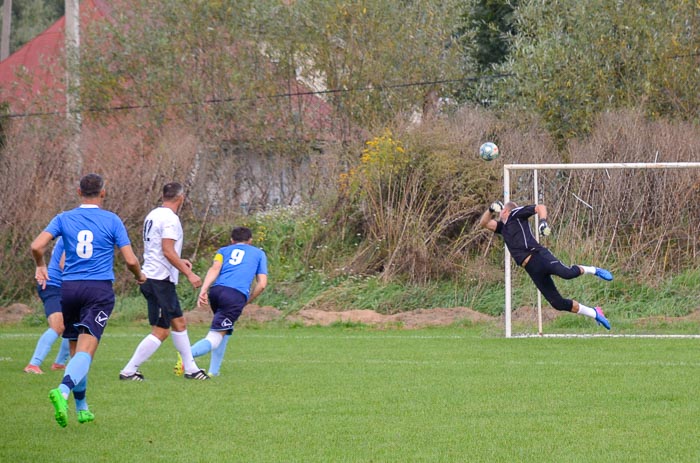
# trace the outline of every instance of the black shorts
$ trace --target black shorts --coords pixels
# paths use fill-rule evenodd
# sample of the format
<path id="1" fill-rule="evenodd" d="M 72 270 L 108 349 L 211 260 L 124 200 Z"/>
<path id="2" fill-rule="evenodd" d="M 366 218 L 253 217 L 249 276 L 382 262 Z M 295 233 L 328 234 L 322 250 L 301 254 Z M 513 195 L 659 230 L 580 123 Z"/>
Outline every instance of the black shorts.
<path id="1" fill-rule="evenodd" d="M 225 331 L 229 334 L 233 333 L 233 328 L 235 323 L 240 316 L 247 302 L 246 296 L 238 290 L 225 286 L 215 286 L 209 289 L 209 300 L 214 316 L 211 325 L 211 330 L 216 331 Z"/>
<path id="2" fill-rule="evenodd" d="M 184 316 L 176 292 L 176 285 L 168 280 L 160 280 L 148 279 L 140 286 L 140 290 L 146 299 L 148 307 L 148 317 L 150 325 L 168 329 L 170 328 L 172 319 Z"/>
<path id="3" fill-rule="evenodd" d="M 111 281 L 83 280 L 79 281 L 64 281 L 61 290 L 61 302 L 65 328 L 62 338 L 77 339 L 80 332 L 86 330 L 99 340 L 102 335 L 114 307 L 115 297 Z"/>

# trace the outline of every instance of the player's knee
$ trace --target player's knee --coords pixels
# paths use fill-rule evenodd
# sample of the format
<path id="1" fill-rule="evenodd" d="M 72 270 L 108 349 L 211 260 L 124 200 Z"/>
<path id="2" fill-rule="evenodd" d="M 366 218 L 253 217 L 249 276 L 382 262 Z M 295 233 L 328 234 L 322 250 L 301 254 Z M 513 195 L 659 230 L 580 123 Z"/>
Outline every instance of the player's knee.
<path id="1" fill-rule="evenodd" d="M 553 297 L 548 300 L 552 306 L 554 308 L 559 311 L 566 311 L 570 312 L 572 310 L 573 304 L 571 300 L 559 296 L 557 297 Z"/>
<path id="2" fill-rule="evenodd" d="M 211 345 L 211 350 L 215 350 L 220 344 L 223 338 L 221 334 L 215 331 L 209 331 L 205 338 L 205 339 L 209 341 Z"/>

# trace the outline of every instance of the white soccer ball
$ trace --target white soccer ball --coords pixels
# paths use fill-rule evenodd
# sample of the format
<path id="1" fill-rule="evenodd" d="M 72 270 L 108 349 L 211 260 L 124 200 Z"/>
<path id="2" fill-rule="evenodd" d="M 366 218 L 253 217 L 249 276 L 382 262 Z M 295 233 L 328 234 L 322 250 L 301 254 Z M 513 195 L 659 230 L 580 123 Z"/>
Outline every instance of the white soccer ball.
<path id="1" fill-rule="evenodd" d="M 500 154 L 498 146 L 492 142 L 486 142 L 481 145 L 479 150 L 479 154 L 482 159 L 486 161 L 490 161 L 496 159 Z"/>

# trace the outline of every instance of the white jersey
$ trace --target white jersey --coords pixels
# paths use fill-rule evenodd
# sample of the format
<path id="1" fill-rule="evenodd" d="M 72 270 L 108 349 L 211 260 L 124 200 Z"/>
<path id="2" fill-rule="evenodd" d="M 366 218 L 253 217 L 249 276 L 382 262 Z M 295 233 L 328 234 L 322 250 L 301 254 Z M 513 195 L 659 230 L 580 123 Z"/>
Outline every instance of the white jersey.
<path id="1" fill-rule="evenodd" d="M 178 256 L 180 256 L 183 244 L 183 231 L 179 217 L 170 208 L 161 206 L 151 211 L 144 220 L 143 233 L 144 248 L 142 272 L 150 279 L 162 280 L 169 279 L 174 285 L 178 283 L 179 271 L 167 259 L 164 255 L 162 245 L 162 239 L 171 239 L 175 241 L 174 248 Z"/>

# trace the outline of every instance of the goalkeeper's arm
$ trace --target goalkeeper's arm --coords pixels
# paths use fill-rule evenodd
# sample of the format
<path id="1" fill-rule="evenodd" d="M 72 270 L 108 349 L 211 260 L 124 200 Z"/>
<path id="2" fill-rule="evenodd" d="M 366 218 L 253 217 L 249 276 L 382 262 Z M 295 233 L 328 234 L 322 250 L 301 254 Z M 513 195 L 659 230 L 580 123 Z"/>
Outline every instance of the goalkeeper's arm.
<path id="1" fill-rule="evenodd" d="M 490 209 L 486 209 L 482 215 L 480 219 L 480 226 L 494 232 L 496 231 L 497 221 L 492 218 L 493 213 Z"/>
<path id="2" fill-rule="evenodd" d="M 551 229 L 549 226 L 547 219 L 547 207 L 543 204 L 539 204 L 535 206 L 535 211 L 538 217 L 539 221 L 539 233 L 544 236 L 549 236 L 551 233 Z"/>

